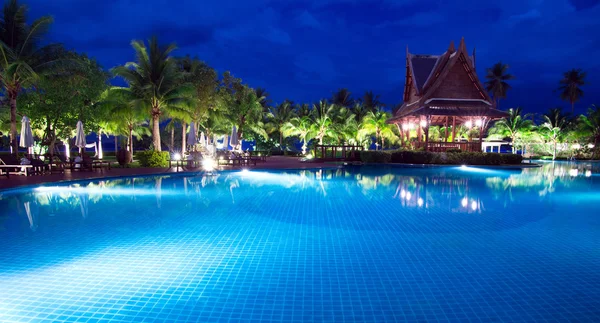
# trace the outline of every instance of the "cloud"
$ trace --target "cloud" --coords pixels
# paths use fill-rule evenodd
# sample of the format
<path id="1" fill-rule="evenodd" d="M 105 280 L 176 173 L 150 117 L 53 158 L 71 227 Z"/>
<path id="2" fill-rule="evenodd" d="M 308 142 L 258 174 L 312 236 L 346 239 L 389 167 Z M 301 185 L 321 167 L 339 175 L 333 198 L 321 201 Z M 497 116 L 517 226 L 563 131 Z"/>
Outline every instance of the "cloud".
<path id="1" fill-rule="evenodd" d="M 537 9 L 533 9 L 523 13 L 510 16 L 509 19 L 512 23 L 519 23 L 524 21 L 535 20 L 539 18 L 541 18 L 541 12 Z"/>
<path id="2" fill-rule="evenodd" d="M 321 27 L 321 25 L 315 18 L 312 14 L 305 10 L 303 10 L 302 13 L 295 18 L 296 23 L 300 26 L 305 26 L 314 28 L 318 28 L 317 29 Z"/>

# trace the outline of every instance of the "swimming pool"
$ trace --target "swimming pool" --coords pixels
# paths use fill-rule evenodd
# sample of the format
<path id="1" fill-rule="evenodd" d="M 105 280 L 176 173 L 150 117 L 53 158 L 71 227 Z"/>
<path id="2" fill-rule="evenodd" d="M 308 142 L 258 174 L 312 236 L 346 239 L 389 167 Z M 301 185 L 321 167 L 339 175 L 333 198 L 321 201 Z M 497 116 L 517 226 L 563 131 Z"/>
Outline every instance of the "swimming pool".
<path id="1" fill-rule="evenodd" d="M 545 163 L 541 169 L 499 170 L 469 167 L 416 168 L 366 167 L 289 171 L 237 171 L 208 175 L 181 175 L 112 179 L 0 192 L 0 322 L 57 321 L 73 322 L 228 321 L 281 322 L 306 321 L 562 321 L 600 321 L 600 164 L 564 163 Z"/>

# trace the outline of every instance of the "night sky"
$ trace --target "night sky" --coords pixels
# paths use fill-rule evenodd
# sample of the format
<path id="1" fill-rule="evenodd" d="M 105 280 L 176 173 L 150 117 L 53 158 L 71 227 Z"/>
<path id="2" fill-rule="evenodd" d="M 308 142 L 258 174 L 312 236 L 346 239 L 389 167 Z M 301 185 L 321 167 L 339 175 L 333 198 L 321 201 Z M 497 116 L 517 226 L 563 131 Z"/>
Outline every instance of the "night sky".
<path id="1" fill-rule="evenodd" d="M 372 1 L 346 0 L 271 1 L 265 0 L 174 1 L 170 0 L 25 0 L 31 9 L 30 19 L 49 14 L 55 18 L 50 39 L 94 57 L 107 69 L 134 59 L 131 39 L 146 39 L 156 34 L 161 42 L 176 42 L 179 48 L 176 54 L 197 56 L 221 72 L 228 70 L 251 86 L 266 88 L 274 104 L 288 98 L 297 102 L 313 102 L 321 98 L 328 98 L 339 88 L 346 87 L 356 96 L 361 96 L 368 89 L 380 94 L 384 102 L 391 106 L 401 102 L 405 73 L 405 54 L 407 45 L 413 54 L 442 54 L 452 39 L 457 43 L 464 35 L 469 52 L 476 46 L 478 73 L 482 79 L 486 68 L 499 61 L 509 64 L 511 73 L 515 75 L 507 100 L 501 102 L 500 108 L 523 106 L 527 112 L 540 112 L 555 106 L 569 107 L 554 91 L 563 72 L 572 68 L 582 68 L 588 73 L 584 99 L 576 105 L 576 112 L 583 112 L 592 103 L 600 103 L 600 94 L 595 90 L 600 81 L 600 0 L 514 0 L 492 1 L 376 0 Z"/>

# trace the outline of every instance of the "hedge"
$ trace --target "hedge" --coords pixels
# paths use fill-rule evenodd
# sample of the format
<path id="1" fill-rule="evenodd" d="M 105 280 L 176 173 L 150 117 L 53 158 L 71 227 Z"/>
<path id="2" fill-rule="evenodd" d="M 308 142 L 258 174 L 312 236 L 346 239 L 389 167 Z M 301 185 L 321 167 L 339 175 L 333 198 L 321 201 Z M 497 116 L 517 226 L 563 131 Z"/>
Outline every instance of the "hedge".
<path id="1" fill-rule="evenodd" d="M 523 159 L 521 155 L 513 154 L 486 153 L 480 152 L 443 152 L 409 151 L 397 150 L 395 151 L 365 151 L 361 152 L 361 161 L 365 163 L 386 163 L 390 162 L 395 163 L 423 164 L 470 165 L 481 165 L 520 164 Z"/>
<path id="2" fill-rule="evenodd" d="M 391 155 L 389 152 L 383 151 L 361 151 L 360 156 L 362 162 L 367 163 L 389 163 L 391 160 Z"/>
<path id="3" fill-rule="evenodd" d="M 135 157 L 139 162 L 141 167 L 168 167 L 168 163 L 170 156 L 169 152 L 163 151 L 148 150 L 146 151 L 140 151 L 136 153 Z"/>

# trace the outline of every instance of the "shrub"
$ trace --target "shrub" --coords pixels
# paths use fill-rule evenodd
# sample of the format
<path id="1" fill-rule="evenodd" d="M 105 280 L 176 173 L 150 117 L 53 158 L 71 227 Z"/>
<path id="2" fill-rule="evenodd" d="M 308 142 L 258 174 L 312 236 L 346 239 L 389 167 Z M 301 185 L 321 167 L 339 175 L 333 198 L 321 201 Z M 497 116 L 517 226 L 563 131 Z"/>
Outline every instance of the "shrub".
<path id="1" fill-rule="evenodd" d="M 149 150 L 136 153 L 136 158 L 139 162 L 141 167 L 168 167 L 168 163 L 170 156 L 169 152 L 165 151 L 161 151 L 161 152 L 153 150 Z"/>
<path id="2" fill-rule="evenodd" d="M 458 153 L 462 152 L 462 150 L 458 148 L 452 148 L 447 150 L 446 149 L 446 153 Z"/>
<path id="3" fill-rule="evenodd" d="M 511 165 L 518 164 L 522 163 L 523 157 L 522 155 L 516 154 L 501 154 L 502 162 L 502 164 L 509 164 Z"/>
<path id="4" fill-rule="evenodd" d="M 360 156 L 362 162 L 367 163 L 390 163 L 392 154 L 390 152 L 382 151 L 361 151 Z"/>

